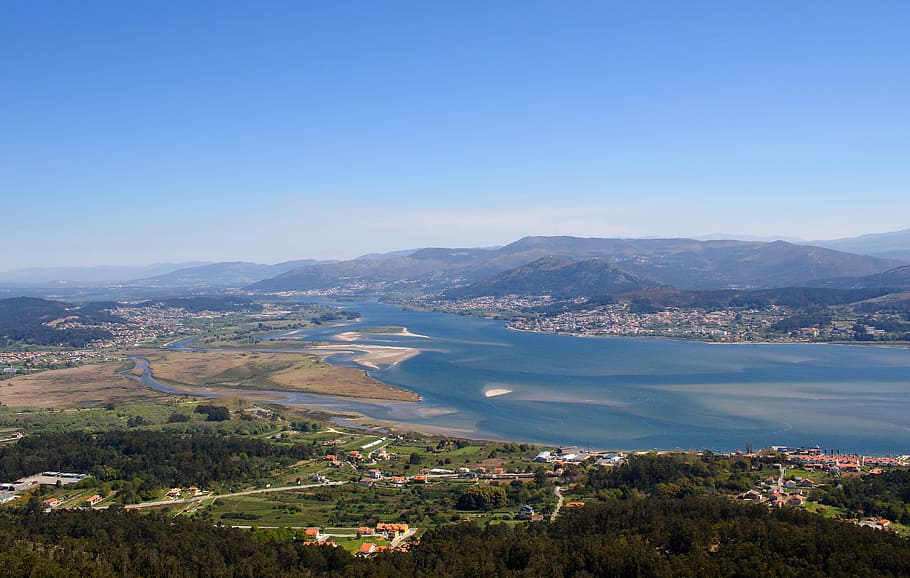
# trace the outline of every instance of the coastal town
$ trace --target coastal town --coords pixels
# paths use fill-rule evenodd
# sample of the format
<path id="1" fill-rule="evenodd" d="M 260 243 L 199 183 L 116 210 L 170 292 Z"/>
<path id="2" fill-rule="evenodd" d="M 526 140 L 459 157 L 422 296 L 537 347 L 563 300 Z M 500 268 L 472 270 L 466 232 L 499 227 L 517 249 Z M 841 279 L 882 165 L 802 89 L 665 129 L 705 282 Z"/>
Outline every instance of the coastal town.
<path id="1" fill-rule="evenodd" d="M 404 304 L 417 310 L 434 310 L 457 314 L 505 319 L 508 327 L 514 330 L 585 336 L 658 337 L 728 343 L 780 342 L 788 343 L 894 341 L 905 339 L 909 326 L 903 314 L 891 312 L 876 312 L 863 316 L 846 309 L 833 310 L 824 316 L 812 316 L 791 307 L 772 305 L 764 308 L 742 307 L 643 307 L 627 299 L 604 304 L 591 304 L 585 297 L 556 302 L 551 296 L 506 295 L 447 300 L 436 297 L 406 300 Z"/>
<path id="2" fill-rule="evenodd" d="M 109 361 L 121 358 L 123 349 L 151 344 L 159 340 L 165 340 L 197 334 L 201 328 L 192 326 L 192 321 L 227 315 L 223 312 L 205 311 L 193 312 L 177 307 L 172 307 L 161 304 L 137 305 L 120 304 L 108 311 L 115 320 L 104 320 L 90 326 L 72 319 L 62 318 L 48 321 L 43 324 L 61 332 L 71 329 L 87 329 L 98 330 L 109 336 L 90 341 L 83 347 L 42 347 L 38 345 L 17 345 L 0 349 L 0 379 L 47 370 L 75 367 L 83 364 Z"/>

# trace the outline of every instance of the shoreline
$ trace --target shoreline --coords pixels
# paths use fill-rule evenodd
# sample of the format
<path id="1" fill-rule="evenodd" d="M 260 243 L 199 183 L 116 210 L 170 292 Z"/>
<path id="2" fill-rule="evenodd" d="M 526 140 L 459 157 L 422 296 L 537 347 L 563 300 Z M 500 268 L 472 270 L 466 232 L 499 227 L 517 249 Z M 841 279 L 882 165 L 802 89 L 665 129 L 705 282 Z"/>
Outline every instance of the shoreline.
<path id="1" fill-rule="evenodd" d="M 506 323 L 503 328 L 514 332 L 591 339 L 623 339 L 646 340 L 665 340 L 686 343 L 699 343 L 709 345 L 829 345 L 852 346 L 886 348 L 895 349 L 910 349 L 910 341 L 895 341 L 891 342 L 881 341 L 769 341 L 713 341 L 675 336 L 647 335 L 617 335 L 611 334 L 597 335 L 546 331 L 530 329 L 524 329 L 513 327 Z"/>

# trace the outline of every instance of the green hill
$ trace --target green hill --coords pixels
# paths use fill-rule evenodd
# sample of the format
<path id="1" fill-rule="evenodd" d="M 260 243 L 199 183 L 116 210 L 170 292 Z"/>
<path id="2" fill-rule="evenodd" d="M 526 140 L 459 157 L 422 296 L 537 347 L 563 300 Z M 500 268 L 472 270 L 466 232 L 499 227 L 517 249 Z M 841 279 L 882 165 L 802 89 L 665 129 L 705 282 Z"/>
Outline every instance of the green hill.
<path id="1" fill-rule="evenodd" d="M 657 283 L 612 267 L 604 259 L 592 259 L 577 261 L 568 258 L 546 257 L 533 262 L 501 273 L 489 279 L 463 287 L 453 288 L 446 291 L 446 297 L 453 299 L 516 294 L 521 295 L 549 295 L 556 299 L 566 299 L 583 296 L 624 293 L 657 286 Z"/>
<path id="2" fill-rule="evenodd" d="M 105 321 L 123 321 L 96 304 L 81 306 L 36 298 L 18 297 L 0 300 L 0 343 L 7 344 L 17 342 L 38 345 L 66 345 L 76 347 L 82 347 L 95 340 L 108 339 L 113 335 L 97 326 Z"/>

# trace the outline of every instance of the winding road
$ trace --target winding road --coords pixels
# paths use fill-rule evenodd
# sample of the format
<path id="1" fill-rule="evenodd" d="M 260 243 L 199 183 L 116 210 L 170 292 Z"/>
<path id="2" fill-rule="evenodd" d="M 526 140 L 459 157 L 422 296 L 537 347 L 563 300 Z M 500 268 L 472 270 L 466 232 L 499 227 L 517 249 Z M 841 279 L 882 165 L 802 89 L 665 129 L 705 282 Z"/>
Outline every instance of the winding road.
<path id="1" fill-rule="evenodd" d="M 551 516 L 550 522 L 554 522 L 556 520 L 560 510 L 562 508 L 564 501 L 564 497 L 561 492 L 561 488 L 558 484 L 554 488 L 554 495 L 558 498 L 556 507 Z"/>

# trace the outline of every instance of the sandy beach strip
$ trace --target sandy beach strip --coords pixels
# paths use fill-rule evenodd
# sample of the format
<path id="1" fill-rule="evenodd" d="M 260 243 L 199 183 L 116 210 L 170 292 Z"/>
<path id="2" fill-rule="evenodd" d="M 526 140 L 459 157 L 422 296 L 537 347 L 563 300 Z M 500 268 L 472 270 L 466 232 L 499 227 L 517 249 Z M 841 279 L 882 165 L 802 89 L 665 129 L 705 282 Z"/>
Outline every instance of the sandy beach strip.
<path id="1" fill-rule="evenodd" d="M 430 337 L 426 335 L 418 334 L 410 332 L 405 326 L 400 333 L 397 334 L 401 335 L 411 337 L 427 339 L 430 339 Z"/>
<path id="2" fill-rule="evenodd" d="M 350 342 L 360 341 L 368 338 L 372 335 L 393 336 L 401 336 L 426 339 L 430 339 L 430 336 L 410 332 L 406 327 L 401 327 L 399 331 L 349 331 L 340 333 L 335 335 L 334 339 L 339 341 Z"/>
<path id="3" fill-rule="evenodd" d="M 352 344 L 350 345 L 326 345 L 310 348 L 305 351 L 324 357 L 339 353 L 347 353 L 356 354 L 354 361 L 362 366 L 378 370 L 383 365 L 394 365 L 418 355 L 421 350 L 405 347 Z"/>
<path id="4" fill-rule="evenodd" d="M 360 340 L 364 337 L 360 332 L 352 331 L 337 334 L 332 338 L 335 340 L 347 342 L 352 342 Z"/>

